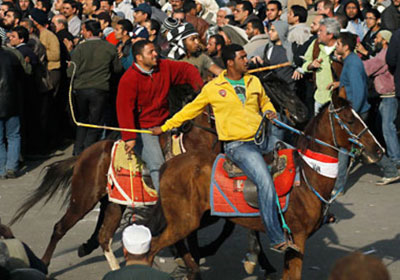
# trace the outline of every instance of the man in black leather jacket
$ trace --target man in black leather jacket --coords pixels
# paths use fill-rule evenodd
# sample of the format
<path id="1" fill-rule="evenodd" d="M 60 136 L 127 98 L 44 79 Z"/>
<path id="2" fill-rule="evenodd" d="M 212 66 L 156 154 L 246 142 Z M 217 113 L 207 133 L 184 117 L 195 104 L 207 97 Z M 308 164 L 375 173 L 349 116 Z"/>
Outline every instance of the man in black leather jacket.
<path id="1" fill-rule="evenodd" d="M 20 62 L 17 57 L 11 52 L 0 46 L 0 131 L 0 179 L 11 178 L 15 178 L 18 167 L 18 162 L 21 144 L 20 127 L 20 108 L 22 91 L 21 84 L 19 81 L 24 73 Z M 7 142 L 7 149 L 6 146 L 5 139 Z"/>

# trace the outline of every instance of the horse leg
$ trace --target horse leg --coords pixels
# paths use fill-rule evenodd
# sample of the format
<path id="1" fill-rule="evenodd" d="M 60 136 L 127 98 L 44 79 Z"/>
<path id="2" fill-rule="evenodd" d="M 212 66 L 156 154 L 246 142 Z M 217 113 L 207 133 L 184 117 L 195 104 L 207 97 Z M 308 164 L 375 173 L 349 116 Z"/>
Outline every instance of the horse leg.
<path id="1" fill-rule="evenodd" d="M 204 257 L 200 254 L 200 250 L 198 242 L 198 236 L 197 234 L 198 230 L 196 230 L 190 234 L 189 235 L 187 238 L 187 239 L 189 250 L 194 260 L 198 265 L 199 262 L 201 257 Z M 183 254 L 180 254 L 180 256 L 183 256 Z M 179 247 L 177 246 L 176 246 L 177 248 Z"/>
<path id="2" fill-rule="evenodd" d="M 203 247 L 198 247 L 198 251 L 200 258 L 215 255 L 218 250 L 228 237 L 232 234 L 235 227 L 234 223 L 228 220 L 225 220 L 225 223 L 221 233 L 220 234 L 216 240 L 209 244 Z"/>
<path id="3" fill-rule="evenodd" d="M 74 202 L 72 202 L 63 217 L 55 224 L 51 238 L 48 246 L 42 258 L 43 263 L 48 266 L 50 264 L 50 260 L 53 254 L 57 244 L 61 238 L 65 235 L 68 230 L 70 229 L 80 220 L 92 209 L 93 209 L 97 201 L 93 201 L 89 206 L 84 205 L 83 201 L 77 197 Z M 78 207 L 80 203 L 82 207 Z"/>
<path id="4" fill-rule="evenodd" d="M 109 204 L 107 196 L 104 196 L 100 201 L 100 211 L 96 226 L 94 231 L 90 238 L 78 248 L 78 256 L 81 257 L 87 256 L 99 247 L 98 236 L 99 232 L 104 220 L 105 212 L 106 209 L 108 204 Z"/>
<path id="5" fill-rule="evenodd" d="M 301 279 L 303 260 L 305 248 L 305 244 L 306 238 L 305 236 L 300 236 L 296 235 L 295 234 L 294 239 L 295 244 L 299 247 L 300 251 L 300 253 L 295 252 L 291 251 L 286 252 L 284 258 L 284 267 L 282 279 L 285 280 L 294 280 Z"/>
<path id="6" fill-rule="evenodd" d="M 259 248 L 258 259 L 258 261 L 262 269 L 265 270 L 265 276 L 267 276 L 277 272 L 276 270 L 269 261 L 263 250 L 262 245 L 262 244 L 260 241 L 260 233 L 257 231 L 255 231 L 255 233 L 257 240 Z"/>
<path id="7" fill-rule="evenodd" d="M 188 279 L 201 279 L 200 276 L 200 268 L 198 264 L 192 256 L 188 249 L 187 248 L 184 242 L 184 240 L 180 240 L 174 245 L 177 249 L 179 254 L 183 259 L 186 265 L 189 269 L 190 271 L 188 277 Z M 197 242 L 197 236 L 196 231 L 194 232 L 195 236 Z"/>
<path id="8" fill-rule="evenodd" d="M 172 245 L 185 238 L 192 232 L 198 228 L 200 224 L 200 220 L 199 216 L 195 215 L 190 218 L 191 219 L 186 219 L 187 216 L 186 213 L 181 213 L 172 220 L 167 219 L 167 226 L 159 236 L 152 238 L 151 249 L 149 253 L 149 259 L 150 263 L 153 263 L 155 255 L 162 249 L 168 246 Z M 184 215 L 181 218 L 180 215 Z"/>
<path id="9" fill-rule="evenodd" d="M 100 229 L 98 237 L 98 241 L 103 250 L 106 259 L 110 266 L 111 270 L 116 270 L 120 268 L 119 264 L 113 253 L 111 246 L 112 242 L 112 238 L 120 223 L 125 207 L 114 203 L 109 203 L 106 208 L 104 216 L 104 221 Z"/>

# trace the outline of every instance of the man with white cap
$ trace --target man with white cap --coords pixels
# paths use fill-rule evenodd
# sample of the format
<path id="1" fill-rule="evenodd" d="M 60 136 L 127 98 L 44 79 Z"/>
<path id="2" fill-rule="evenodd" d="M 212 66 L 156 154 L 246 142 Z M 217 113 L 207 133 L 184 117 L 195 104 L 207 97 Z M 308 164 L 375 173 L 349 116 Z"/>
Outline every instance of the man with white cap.
<path id="1" fill-rule="evenodd" d="M 148 254 L 152 236 L 150 231 L 147 227 L 140 225 L 132 225 L 125 228 L 122 235 L 123 251 L 126 262 L 126 266 L 118 270 L 109 272 L 104 276 L 103 280 L 138 280 L 142 279 L 169 280 L 173 279 L 169 274 L 157 270 L 151 267 L 148 258 Z"/>

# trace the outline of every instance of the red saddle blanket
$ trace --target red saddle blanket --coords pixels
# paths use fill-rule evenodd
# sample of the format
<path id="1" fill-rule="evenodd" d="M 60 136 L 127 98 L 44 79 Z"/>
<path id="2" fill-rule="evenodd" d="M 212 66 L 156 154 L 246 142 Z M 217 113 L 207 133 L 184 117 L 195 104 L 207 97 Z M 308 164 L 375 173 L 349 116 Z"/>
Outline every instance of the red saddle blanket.
<path id="1" fill-rule="evenodd" d="M 125 143 L 121 140 L 114 143 L 112 150 L 112 156 L 110 165 L 107 176 L 108 178 L 107 189 L 109 197 L 109 201 L 119 204 L 128 205 L 133 207 L 135 206 L 156 204 L 158 198 L 157 193 L 154 189 L 148 187 L 143 179 L 142 174 L 143 163 L 134 154 L 129 158 L 125 152 Z"/>
<path id="2" fill-rule="evenodd" d="M 259 209 L 250 206 L 245 200 L 243 192 L 244 181 L 248 178 L 242 176 L 238 178 L 229 178 L 227 173 L 223 167 L 225 156 L 224 154 L 220 154 L 216 159 L 213 166 L 211 181 L 210 198 L 211 214 L 221 216 L 259 216 Z M 286 160 L 286 167 L 282 172 L 274 174 L 274 183 L 279 200 L 281 208 L 284 212 L 287 207 L 289 199 L 290 191 L 295 180 L 296 170 L 293 158 L 293 149 L 284 149 L 277 152 L 279 157 Z"/>

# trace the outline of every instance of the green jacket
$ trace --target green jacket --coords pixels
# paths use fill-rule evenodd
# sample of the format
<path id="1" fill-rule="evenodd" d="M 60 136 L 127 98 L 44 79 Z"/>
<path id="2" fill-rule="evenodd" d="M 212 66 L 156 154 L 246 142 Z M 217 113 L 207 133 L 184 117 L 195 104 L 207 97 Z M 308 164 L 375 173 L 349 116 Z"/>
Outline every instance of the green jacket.
<path id="1" fill-rule="evenodd" d="M 109 82 L 112 72 L 118 72 L 122 71 L 122 67 L 118 57 L 117 50 L 115 46 L 105 41 L 98 38 L 92 38 L 94 39 L 89 39 L 77 46 L 71 55 L 71 63 L 67 71 L 68 77 L 71 77 L 74 69 L 74 62 L 76 65 L 76 70 L 73 87 L 75 89 L 97 89 L 107 91 L 109 91 Z"/>
<path id="2" fill-rule="evenodd" d="M 316 89 L 314 96 L 315 101 L 321 104 L 323 104 L 330 101 L 331 97 L 331 91 L 327 89 L 328 85 L 333 82 L 331 66 L 331 61 L 330 54 L 334 51 L 335 47 L 328 53 L 326 53 L 324 44 L 318 44 L 320 50 L 319 54 L 318 59 L 322 59 L 321 68 L 317 70 L 315 75 L 316 79 L 315 83 L 317 88 Z M 304 56 L 304 62 L 302 68 L 305 72 L 313 72 L 308 70 L 307 71 L 307 67 L 313 60 L 313 50 L 315 43 L 315 39 L 310 45 L 307 50 Z"/>

